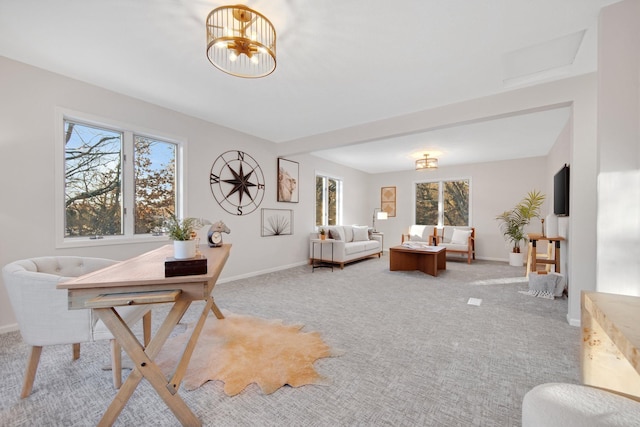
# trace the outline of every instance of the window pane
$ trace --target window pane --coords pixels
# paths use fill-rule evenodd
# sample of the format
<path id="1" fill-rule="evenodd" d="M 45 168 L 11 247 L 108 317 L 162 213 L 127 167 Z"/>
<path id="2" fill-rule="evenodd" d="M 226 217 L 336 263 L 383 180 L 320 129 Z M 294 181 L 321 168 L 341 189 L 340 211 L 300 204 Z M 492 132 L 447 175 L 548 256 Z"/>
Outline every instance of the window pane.
<path id="1" fill-rule="evenodd" d="M 439 182 L 428 182 L 426 183 L 417 183 L 416 186 L 416 213 L 415 211 L 416 224 L 421 225 L 438 225 L 438 211 L 439 189 Z"/>
<path id="2" fill-rule="evenodd" d="M 468 180 L 464 180 L 460 181 L 448 181 L 444 182 L 444 192 L 443 196 L 444 216 L 443 215 L 444 225 L 463 226 L 469 226 L 469 184 Z"/>
<path id="3" fill-rule="evenodd" d="M 84 236 L 106 236 L 122 234 L 122 169 L 121 154 L 123 137 L 121 133 L 64 120 L 65 160 L 65 237 Z"/>
<path id="4" fill-rule="evenodd" d="M 316 218 L 315 222 L 316 226 L 320 226 L 324 225 L 323 218 L 323 212 L 324 202 L 323 204 L 324 196 L 324 178 L 320 176 L 316 176 L 316 212 L 315 216 Z"/>
<path id="5" fill-rule="evenodd" d="M 338 184 L 337 180 L 333 179 L 328 179 L 328 187 L 327 191 L 328 203 L 328 225 L 337 225 L 337 214 L 338 192 Z"/>
<path id="6" fill-rule="evenodd" d="M 134 136 L 134 145 L 135 199 L 135 234 L 161 234 L 163 219 L 171 212 L 176 212 L 176 145 L 139 136 Z"/>
<path id="7" fill-rule="evenodd" d="M 341 198 L 341 180 L 318 175 L 316 178 L 316 205 L 315 222 L 316 226 L 321 226 L 338 225 L 340 220 Z"/>

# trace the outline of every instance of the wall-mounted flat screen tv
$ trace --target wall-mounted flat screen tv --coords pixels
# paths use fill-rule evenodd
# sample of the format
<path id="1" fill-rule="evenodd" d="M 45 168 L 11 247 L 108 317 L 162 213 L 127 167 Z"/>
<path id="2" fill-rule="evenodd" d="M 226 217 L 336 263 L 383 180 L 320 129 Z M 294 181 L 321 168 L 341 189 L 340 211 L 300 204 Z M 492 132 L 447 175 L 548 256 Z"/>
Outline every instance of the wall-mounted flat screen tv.
<path id="1" fill-rule="evenodd" d="M 558 216 L 569 216 L 569 188 L 570 172 L 569 166 L 565 164 L 554 176 L 554 214 Z"/>

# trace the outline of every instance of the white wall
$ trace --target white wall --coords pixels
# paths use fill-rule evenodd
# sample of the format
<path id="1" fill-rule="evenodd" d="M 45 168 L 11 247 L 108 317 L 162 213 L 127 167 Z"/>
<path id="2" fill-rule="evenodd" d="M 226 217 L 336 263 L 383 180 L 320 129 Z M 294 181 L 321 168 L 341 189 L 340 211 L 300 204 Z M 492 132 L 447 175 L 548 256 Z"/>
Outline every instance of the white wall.
<path id="1" fill-rule="evenodd" d="M 547 156 L 547 175 L 546 192 L 547 196 L 546 215 L 553 214 L 554 186 L 554 176 L 566 163 L 571 167 L 572 138 L 573 118 L 571 117 L 569 121 L 558 137 L 554 145 Z M 560 270 L 566 277 L 570 276 L 571 265 L 567 261 L 570 255 L 568 242 L 570 232 L 569 228 L 570 216 L 557 217 L 558 225 L 558 235 L 566 239 L 561 245 L 561 257 Z"/>
<path id="2" fill-rule="evenodd" d="M 321 170 L 344 178 L 346 222 L 351 223 L 367 223 L 365 192 L 360 190 L 367 187 L 367 175 L 308 155 L 286 157 L 300 163 L 300 203 L 276 203 L 276 166 L 275 144 L 125 96 L 4 58 L 0 57 L 0 177 L 2 185 L 0 189 L 0 266 L 21 258 L 51 255 L 81 255 L 125 259 L 159 245 L 150 243 L 67 249 L 56 249 L 53 231 L 55 227 L 54 195 L 57 184 L 54 179 L 55 108 L 60 107 L 181 137 L 187 140 L 188 152 L 186 169 L 187 189 L 186 215 L 216 220 L 222 219 L 232 231 L 224 240 L 233 244 L 230 258 L 221 276 L 222 280 L 270 271 L 308 262 L 308 233 L 314 229 L 315 170 Z M 259 209 L 248 215 L 237 216 L 227 213 L 215 202 L 209 187 L 209 171 L 214 160 L 226 150 L 243 150 L 256 159 L 263 171 L 266 183 L 266 192 L 261 208 L 294 209 L 294 236 L 260 237 L 261 218 Z M 0 287 L 0 332 L 15 327 L 15 320 L 3 283 Z"/>
<path id="3" fill-rule="evenodd" d="M 481 259 L 507 261 L 511 246 L 505 242 L 495 217 L 503 212 L 512 208 L 530 191 L 535 189 L 545 192 L 547 170 L 545 157 L 532 158 L 444 167 L 431 171 L 410 171 L 371 175 L 371 203 L 370 210 L 380 206 L 380 187 L 396 186 L 396 206 L 397 216 L 384 221 L 378 221 L 376 225 L 378 230 L 385 233 L 385 249 L 400 244 L 402 234 L 407 233 L 410 225 L 414 223 L 414 188 L 416 182 L 428 180 L 440 180 L 466 178 L 471 178 L 471 224 L 476 230 L 476 257 Z M 528 230 L 539 233 L 542 224 L 535 219 Z M 545 213 L 547 201 L 541 210 Z"/>
<path id="4" fill-rule="evenodd" d="M 599 19 L 598 51 L 599 55 L 598 90 L 598 140 L 599 156 L 597 241 L 598 245 L 597 272 L 597 291 L 640 296 L 640 49 L 640 3 L 636 0 L 625 0 L 602 9 Z"/>

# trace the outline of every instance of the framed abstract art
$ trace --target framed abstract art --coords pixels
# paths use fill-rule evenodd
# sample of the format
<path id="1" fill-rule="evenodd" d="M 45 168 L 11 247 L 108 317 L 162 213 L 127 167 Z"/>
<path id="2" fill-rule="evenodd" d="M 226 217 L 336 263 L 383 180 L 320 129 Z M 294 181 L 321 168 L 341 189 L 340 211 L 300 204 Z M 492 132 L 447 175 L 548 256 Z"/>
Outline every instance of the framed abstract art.
<path id="1" fill-rule="evenodd" d="M 272 236 L 289 235 L 293 234 L 293 210 L 287 209 L 270 209 L 264 208 L 260 211 L 262 212 L 261 225 L 261 236 L 264 237 Z"/>
<path id="2" fill-rule="evenodd" d="M 394 186 L 392 187 L 381 187 L 381 210 L 387 213 L 389 217 L 396 217 L 396 187 Z"/>

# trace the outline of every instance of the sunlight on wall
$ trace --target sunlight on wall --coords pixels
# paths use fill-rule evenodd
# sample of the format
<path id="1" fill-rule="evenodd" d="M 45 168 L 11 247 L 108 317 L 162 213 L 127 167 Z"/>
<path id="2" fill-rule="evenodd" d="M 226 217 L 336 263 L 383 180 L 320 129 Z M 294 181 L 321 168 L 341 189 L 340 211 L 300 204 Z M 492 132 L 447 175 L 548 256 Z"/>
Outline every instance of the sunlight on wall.
<path id="1" fill-rule="evenodd" d="M 598 180 L 598 195 L 597 246 L 597 291 L 620 294 L 640 296 L 640 171 L 631 171 L 600 173 Z"/>

